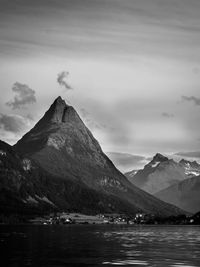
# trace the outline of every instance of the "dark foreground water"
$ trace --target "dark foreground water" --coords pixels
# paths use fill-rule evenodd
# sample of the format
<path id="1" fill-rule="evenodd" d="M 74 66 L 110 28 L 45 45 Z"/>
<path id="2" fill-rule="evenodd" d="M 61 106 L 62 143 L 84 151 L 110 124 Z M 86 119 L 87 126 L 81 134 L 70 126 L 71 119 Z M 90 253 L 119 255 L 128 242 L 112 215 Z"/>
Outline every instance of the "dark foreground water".
<path id="1" fill-rule="evenodd" d="M 180 226 L 141 226 L 95 225 L 67 225 L 65 226 L 0 226 L 0 251 L 1 259 L 0 263 L 2 267 L 7 266 L 19 267 L 26 266 L 43 266 L 47 267 L 70 266 L 120 266 L 154 266 L 163 267 L 168 266 L 175 267 L 195 267 L 200 266 L 200 227 Z"/>

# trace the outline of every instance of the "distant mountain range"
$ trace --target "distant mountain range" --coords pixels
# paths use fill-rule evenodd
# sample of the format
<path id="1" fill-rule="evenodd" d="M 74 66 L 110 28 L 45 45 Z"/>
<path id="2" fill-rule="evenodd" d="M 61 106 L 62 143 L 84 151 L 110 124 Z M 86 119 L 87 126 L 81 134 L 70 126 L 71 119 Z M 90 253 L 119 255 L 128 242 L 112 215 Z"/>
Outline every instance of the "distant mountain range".
<path id="1" fill-rule="evenodd" d="M 143 212 L 156 214 L 161 216 L 176 215 L 184 212 L 173 205 L 164 202 L 136 187 L 118 170 L 107 156 L 103 152 L 99 144 L 87 127 L 86 127 L 73 107 L 66 104 L 59 96 L 51 106 L 39 122 L 12 147 L 3 142 L 0 142 L 0 170 L 1 174 L 0 187 L 0 197 L 1 209 L 5 211 L 23 211 L 30 212 L 34 210 L 42 212 L 49 210 L 63 210 L 78 211 L 88 213 L 116 212 L 125 213 L 130 213 Z"/>
<path id="2" fill-rule="evenodd" d="M 153 158 L 142 170 L 136 171 L 134 170 L 125 174 L 126 176 L 133 184 L 147 192 L 152 194 L 162 200 L 175 205 L 181 208 L 191 212 L 196 212 L 200 210 L 199 202 L 197 196 L 200 195 L 200 189 L 199 185 L 200 181 L 200 165 L 195 161 L 191 162 L 187 160 L 183 159 L 176 163 L 173 159 L 168 159 L 168 158 L 158 153 Z M 187 185 L 189 187 L 186 189 Z"/>

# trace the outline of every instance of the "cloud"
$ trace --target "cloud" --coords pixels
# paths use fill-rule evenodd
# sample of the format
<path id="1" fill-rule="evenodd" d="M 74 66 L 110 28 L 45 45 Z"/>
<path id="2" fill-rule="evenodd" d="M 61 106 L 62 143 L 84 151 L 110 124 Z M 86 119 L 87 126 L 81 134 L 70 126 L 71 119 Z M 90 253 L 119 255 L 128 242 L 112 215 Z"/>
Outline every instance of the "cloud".
<path id="1" fill-rule="evenodd" d="M 192 101 L 194 104 L 199 106 L 200 104 L 200 98 L 198 98 L 194 96 L 182 96 L 182 100 L 185 101 Z"/>
<path id="2" fill-rule="evenodd" d="M 142 156 L 125 153 L 113 152 L 106 152 L 107 156 L 111 159 L 116 166 L 118 168 L 122 171 L 124 172 L 136 169 L 144 168 L 143 167 L 146 163 L 146 158 Z"/>
<path id="3" fill-rule="evenodd" d="M 19 109 L 24 106 L 28 104 L 31 104 L 36 102 L 35 91 L 28 86 L 28 85 L 17 82 L 13 84 L 12 91 L 16 94 L 13 101 L 10 101 L 5 104 L 9 106 L 13 109 Z"/>
<path id="4" fill-rule="evenodd" d="M 84 122 L 91 131 L 96 130 L 94 129 L 99 129 L 106 128 L 106 125 L 103 125 L 94 121 L 94 120 L 91 116 L 91 115 L 86 109 L 82 108 L 80 110 L 81 116 Z"/>
<path id="5" fill-rule="evenodd" d="M 67 80 L 68 76 L 69 76 L 69 72 L 65 71 L 63 71 L 59 73 L 57 77 L 57 82 L 58 82 L 60 86 L 64 86 L 66 90 L 71 90 L 73 89 L 66 80 Z"/>
<path id="6" fill-rule="evenodd" d="M 0 114 L 0 129 L 10 132 L 17 133 L 21 132 L 25 130 L 29 124 L 29 120 L 28 119 L 18 115 L 12 115 L 14 114 L 8 115 L 4 114 Z"/>
<path id="7" fill-rule="evenodd" d="M 108 150 L 108 149 L 112 151 L 115 149 L 118 151 L 126 151 L 125 147 L 129 145 L 134 140 L 134 135 L 131 131 L 132 123 L 133 119 L 131 117 L 131 124 L 128 117 L 126 112 L 123 110 L 127 108 L 127 105 L 123 104 L 116 102 L 112 103 L 112 102 L 101 104 L 98 99 L 97 101 L 94 98 L 87 101 L 87 107 L 90 111 L 90 117 L 87 113 L 87 118 L 91 119 L 96 124 L 96 128 L 92 123 L 88 124 L 85 118 L 84 121 L 88 127 L 92 130 L 92 129 L 97 130 L 95 133 L 96 138 L 99 140 L 100 144 L 108 144 L 109 148 L 105 146 L 103 149 Z M 120 105 L 120 110 L 119 108 Z"/>
<path id="8" fill-rule="evenodd" d="M 163 112 L 162 115 L 163 117 L 168 118 L 173 118 L 174 116 L 174 114 L 166 113 L 168 112 Z"/>
<path id="9" fill-rule="evenodd" d="M 174 155 L 176 155 L 184 157 L 195 158 L 200 158 L 200 151 L 192 151 L 188 152 L 179 152 Z"/>
<path id="10" fill-rule="evenodd" d="M 0 139 L 10 144 L 11 145 L 15 144 L 30 127 L 34 125 L 33 124 L 34 122 L 29 117 L 29 116 L 24 117 L 19 115 L 12 114 L 8 114 L 10 115 L 0 113 Z"/>
<path id="11" fill-rule="evenodd" d="M 27 114 L 26 118 L 31 121 L 34 121 L 34 117 L 30 114 Z"/>

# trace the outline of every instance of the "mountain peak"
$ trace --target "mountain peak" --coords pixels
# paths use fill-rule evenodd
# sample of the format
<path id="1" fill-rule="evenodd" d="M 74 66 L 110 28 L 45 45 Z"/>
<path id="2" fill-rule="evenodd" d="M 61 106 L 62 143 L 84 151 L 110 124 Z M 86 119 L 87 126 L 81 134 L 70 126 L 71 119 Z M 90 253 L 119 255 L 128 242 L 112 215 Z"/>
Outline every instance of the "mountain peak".
<path id="1" fill-rule="evenodd" d="M 63 100 L 59 95 L 54 101 L 41 120 L 39 121 L 38 126 L 42 126 L 42 127 L 47 124 L 55 123 L 57 124 L 69 122 L 80 122 L 80 118 L 75 110 L 72 106 L 66 104 L 65 100 Z"/>
<path id="2" fill-rule="evenodd" d="M 149 163 L 145 166 L 153 168 L 157 167 L 160 163 L 165 162 L 169 160 L 168 158 L 159 153 L 157 153 L 150 162 L 151 163 Z"/>
<path id="3" fill-rule="evenodd" d="M 59 96 L 55 99 L 54 104 L 58 105 L 64 103 L 66 104 L 65 100 L 61 98 L 63 97 Z"/>
<path id="4" fill-rule="evenodd" d="M 81 119 L 74 108 L 71 106 L 67 105 L 65 101 L 59 96 L 54 101 L 44 115 L 29 132 L 28 132 L 15 144 L 15 148 L 21 153 L 28 154 L 34 153 L 51 144 L 56 144 L 57 148 L 58 139 L 62 141 L 62 146 L 65 146 L 65 141 L 69 135 L 74 135 L 78 130 L 82 129 L 84 133 L 85 127 Z"/>
<path id="5" fill-rule="evenodd" d="M 167 161 L 168 159 L 168 158 L 159 153 L 158 153 L 153 157 L 153 161 L 164 162 L 162 161 Z"/>

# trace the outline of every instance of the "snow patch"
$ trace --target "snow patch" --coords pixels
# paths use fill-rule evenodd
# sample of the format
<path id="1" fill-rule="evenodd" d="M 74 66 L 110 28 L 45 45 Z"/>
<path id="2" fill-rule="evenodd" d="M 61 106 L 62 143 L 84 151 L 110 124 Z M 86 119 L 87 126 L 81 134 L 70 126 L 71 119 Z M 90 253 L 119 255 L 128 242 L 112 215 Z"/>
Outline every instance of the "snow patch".
<path id="1" fill-rule="evenodd" d="M 155 163 L 151 164 L 151 168 L 152 167 L 154 168 L 158 166 L 159 163 L 160 165 L 160 161 L 156 161 Z"/>
<path id="2" fill-rule="evenodd" d="M 34 204 L 38 204 L 38 201 L 34 198 L 32 196 L 28 196 L 28 199 L 27 197 L 26 202 Z"/>
<path id="3" fill-rule="evenodd" d="M 7 154 L 5 151 L 1 150 L 0 151 L 0 156 L 6 156 Z"/>
<path id="4" fill-rule="evenodd" d="M 186 163 L 186 165 L 189 169 L 191 167 L 190 164 L 191 163 Z"/>
<path id="5" fill-rule="evenodd" d="M 190 175 L 199 176 L 200 175 L 200 171 L 186 171 L 185 173 L 186 175 Z"/>
<path id="6" fill-rule="evenodd" d="M 126 176 L 130 178 L 132 178 L 137 174 L 138 170 L 134 170 L 126 173 L 124 173 L 125 175 Z"/>
<path id="7" fill-rule="evenodd" d="M 56 205 L 45 196 L 41 197 L 40 197 L 37 195 L 35 195 L 36 198 L 49 204 L 54 206 Z"/>

